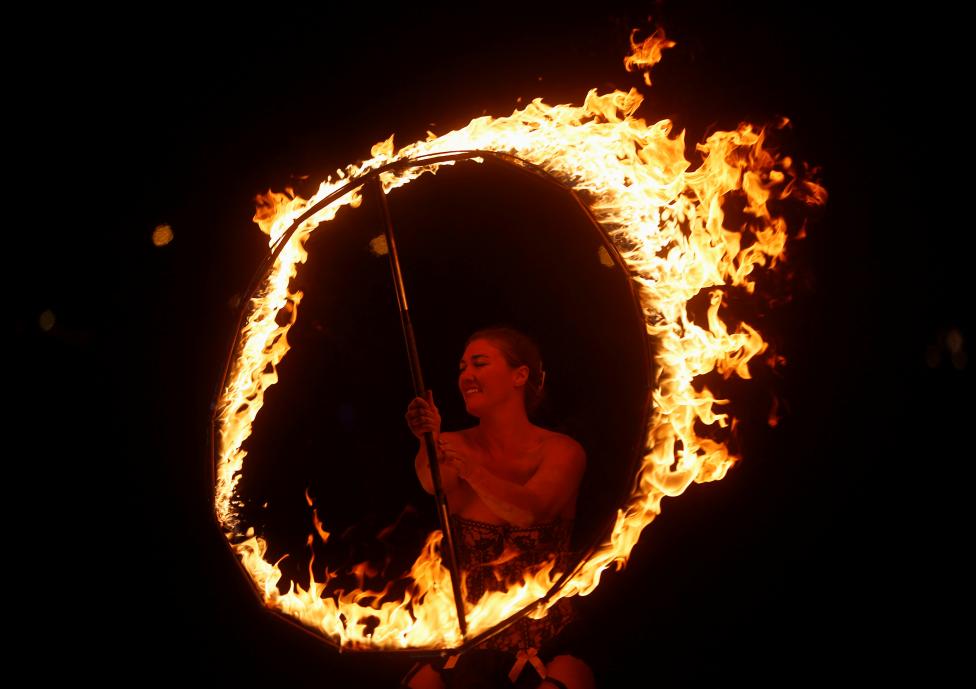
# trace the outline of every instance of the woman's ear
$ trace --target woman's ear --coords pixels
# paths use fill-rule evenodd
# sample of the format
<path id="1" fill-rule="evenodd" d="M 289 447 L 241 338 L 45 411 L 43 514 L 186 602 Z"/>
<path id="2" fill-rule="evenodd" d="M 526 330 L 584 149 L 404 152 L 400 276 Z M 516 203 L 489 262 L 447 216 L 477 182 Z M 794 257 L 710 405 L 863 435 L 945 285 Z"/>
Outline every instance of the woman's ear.
<path id="1" fill-rule="evenodd" d="M 524 386 L 527 382 L 529 375 L 529 369 L 527 365 L 522 365 L 516 369 L 515 374 L 515 381 L 516 387 Z"/>

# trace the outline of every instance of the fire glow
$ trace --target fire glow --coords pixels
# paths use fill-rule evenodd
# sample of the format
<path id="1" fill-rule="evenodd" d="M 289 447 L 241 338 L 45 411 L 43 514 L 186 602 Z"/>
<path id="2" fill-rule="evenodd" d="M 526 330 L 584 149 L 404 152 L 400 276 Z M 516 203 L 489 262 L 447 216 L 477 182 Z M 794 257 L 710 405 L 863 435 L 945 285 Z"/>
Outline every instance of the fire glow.
<path id="1" fill-rule="evenodd" d="M 773 269 L 786 256 L 787 222 L 769 209 L 768 201 L 792 198 L 811 205 L 826 201 L 824 188 L 799 176 L 793 161 L 764 148 L 764 131 L 744 123 L 734 131 L 717 131 L 696 147 L 702 162 L 695 170 L 685 156 L 684 132 L 673 135 L 670 120 L 649 124 L 633 115 L 644 98 L 635 89 L 600 94 L 591 89 L 582 106 L 544 104 L 540 98 L 506 118 L 478 117 L 461 129 L 394 150 L 393 137 L 372 147 L 370 159 L 337 172 L 309 199 L 268 192 L 254 218 L 273 248 L 304 211 L 359 176 L 395 161 L 444 152 L 474 150 L 503 152 L 538 166 L 579 193 L 629 268 L 642 304 L 648 336 L 656 341 L 654 407 L 646 433 L 648 450 L 635 477 L 633 491 L 618 511 L 612 533 L 532 615 L 538 617 L 561 597 L 589 594 L 609 566 L 623 567 L 642 530 L 660 513 L 662 497 L 681 495 L 692 482 L 719 481 L 737 459 L 724 442 L 698 436 L 695 423 L 727 429 L 733 421 L 707 387 L 696 390 L 692 382 L 709 372 L 749 379 L 749 362 L 767 348 L 761 334 L 744 322 L 730 332 L 722 317 L 723 289 L 732 286 L 752 295 L 756 269 Z M 235 490 L 244 467 L 245 445 L 267 389 L 277 381 L 277 367 L 288 351 L 287 332 L 297 317 L 302 293 L 289 291 L 289 283 L 307 257 L 304 242 L 322 224 L 332 220 L 342 206 L 359 207 L 364 187 L 360 185 L 321 209 L 293 232 L 252 298 L 215 415 L 216 467 L 215 510 L 223 531 L 267 604 L 343 647 L 369 649 L 448 649 L 462 644 L 448 571 L 439 557 L 440 531 L 432 532 L 408 576 L 413 580 L 400 599 L 385 598 L 386 591 L 354 590 L 323 597 L 327 583 L 312 581 L 308 590 L 293 583 L 286 593 L 279 592 L 280 569 L 265 559 L 266 541 L 241 527 Z M 549 563 L 527 572 L 505 592 L 490 592 L 474 605 L 465 603 L 470 638 L 545 597 L 561 574 Z M 672 44 L 660 31 L 635 47 L 625 65 L 648 70 Z M 380 173 L 380 181 L 387 194 L 451 161 Z M 705 323 L 695 323 L 688 313 L 689 300 L 705 290 L 711 299 Z M 739 227 L 727 227 L 724 204 L 734 198 L 744 209 Z M 316 515 L 315 530 L 328 537 Z"/>

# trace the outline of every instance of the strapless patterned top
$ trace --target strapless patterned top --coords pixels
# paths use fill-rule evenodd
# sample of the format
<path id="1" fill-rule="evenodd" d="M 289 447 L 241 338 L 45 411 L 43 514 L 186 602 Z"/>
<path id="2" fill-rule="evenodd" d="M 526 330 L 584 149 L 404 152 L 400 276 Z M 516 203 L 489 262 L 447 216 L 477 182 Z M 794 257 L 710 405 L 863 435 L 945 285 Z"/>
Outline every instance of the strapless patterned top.
<path id="1" fill-rule="evenodd" d="M 451 515 L 455 528 L 459 569 L 465 574 L 467 600 L 475 604 L 486 591 L 504 591 L 510 582 L 519 582 L 523 572 L 556 558 L 556 573 L 566 571 L 573 563 L 573 554 L 570 549 L 573 521 L 563 519 L 529 527 L 492 524 Z M 538 648 L 561 631 L 573 619 L 573 607 L 569 599 L 564 598 L 548 609 L 546 616 L 541 621 L 525 616 L 484 642 L 479 647 L 515 652 L 531 648 Z"/>

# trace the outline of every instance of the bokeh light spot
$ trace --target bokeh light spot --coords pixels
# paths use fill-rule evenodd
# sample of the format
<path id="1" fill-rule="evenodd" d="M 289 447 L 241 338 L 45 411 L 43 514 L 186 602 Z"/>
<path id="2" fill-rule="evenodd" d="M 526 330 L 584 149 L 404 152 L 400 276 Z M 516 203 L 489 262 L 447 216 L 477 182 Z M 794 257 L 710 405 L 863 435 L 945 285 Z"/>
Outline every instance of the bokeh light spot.
<path id="1" fill-rule="evenodd" d="M 963 337 L 957 328 L 951 328 L 946 337 L 946 344 L 950 352 L 954 354 L 961 352 L 963 344 Z"/>
<path id="2" fill-rule="evenodd" d="M 381 234 L 373 238 L 369 243 L 370 251 L 377 256 L 383 256 L 388 254 L 389 250 L 385 234 Z"/>
<path id="3" fill-rule="evenodd" d="M 167 224 L 161 224 L 156 226 L 153 232 L 152 237 L 153 244 L 158 247 L 164 246 L 170 243 L 173 239 L 174 235 L 171 226 Z"/>
<path id="4" fill-rule="evenodd" d="M 55 315 L 52 311 L 48 309 L 41 313 L 39 317 L 39 327 L 46 332 L 52 329 L 56 322 Z"/>

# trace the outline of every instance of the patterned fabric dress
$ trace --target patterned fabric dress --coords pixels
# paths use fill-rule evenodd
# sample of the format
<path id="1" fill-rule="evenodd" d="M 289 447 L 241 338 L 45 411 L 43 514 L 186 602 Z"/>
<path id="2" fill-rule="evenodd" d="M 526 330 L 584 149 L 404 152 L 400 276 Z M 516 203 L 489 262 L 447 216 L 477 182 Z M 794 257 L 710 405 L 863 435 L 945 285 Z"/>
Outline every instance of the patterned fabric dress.
<path id="1" fill-rule="evenodd" d="M 524 616 L 471 650 L 431 663 L 430 667 L 440 675 L 446 689 L 496 689 L 501 686 L 516 689 L 536 689 L 546 674 L 546 662 L 557 655 L 567 652 L 580 658 L 574 631 L 579 631 L 581 620 L 575 619 L 574 608 L 569 599 L 563 598 L 547 610 L 546 616 L 541 621 Z M 509 582 L 518 582 L 526 570 L 533 570 L 555 558 L 557 573 L 565 571 L 576 562 L 570 549 L 573 521 L 561 520 L 525 528 L 487 523 L 452 515 L 459 567 L 463 573 L 468 601 L 475 604 L 486 591 L 504 591 Z M 409 687 L 411 679 L 428 661 L 418 661 L 402 680 L 401 687 Z M 547 686 L 566 687 L 554 678 L 549 678 Z"/>
<path id="2" fill-rule="evenodd" d="M 557 563 L 554 572 L 563 572 L 573 564 L 570 546 L 573 522 L 564 519 L 529 527 L 491 524 L 455 516 L 451 519 L 455 525 L 459 567 L 466 577 L 466 599 L 473 604 L 487 591 L 504 591 L 510 582 L 518 582 L 523 572 L 555 558 Z M 569 600 L 564 598 L 549 609 L 541 621 L 525 616 L 481 644 L 478 648 L 493 649 L 515 653 L 538 648 L 557 635 L 573 619 L 573 607 Z"/>

